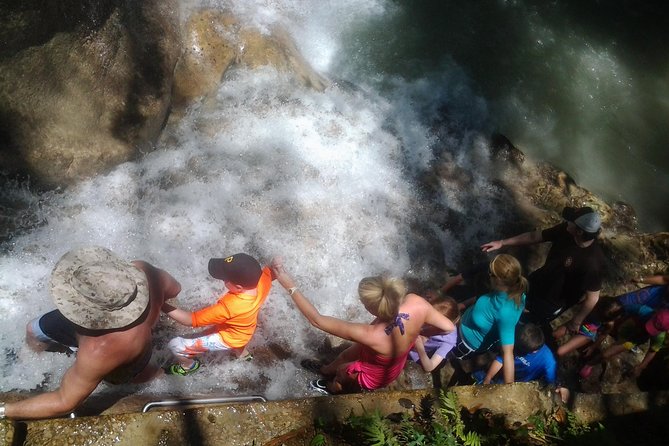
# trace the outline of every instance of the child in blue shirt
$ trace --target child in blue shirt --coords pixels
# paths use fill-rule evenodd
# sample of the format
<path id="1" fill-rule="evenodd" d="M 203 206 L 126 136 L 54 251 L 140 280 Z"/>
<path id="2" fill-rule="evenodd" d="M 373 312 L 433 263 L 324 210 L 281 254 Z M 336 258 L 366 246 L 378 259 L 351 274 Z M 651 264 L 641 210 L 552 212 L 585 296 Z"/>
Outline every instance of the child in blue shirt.
<path id="1" fill-rule="evenodd" d="M 557 363 L 552 351 L 546 345 L 542 329 L 537 324 L 527 323 L 516 326 L 516 343 L 514 347 L 515 382 L 541 381 L 552 386 L 556 383 Z M 479 371 L 474 373 L 474 378 L 478 384 L 503 383 L 502 378 L 495 378 L 503 365 L 502 358 L 498 356 L 492 363 L 486 373 Z"/>

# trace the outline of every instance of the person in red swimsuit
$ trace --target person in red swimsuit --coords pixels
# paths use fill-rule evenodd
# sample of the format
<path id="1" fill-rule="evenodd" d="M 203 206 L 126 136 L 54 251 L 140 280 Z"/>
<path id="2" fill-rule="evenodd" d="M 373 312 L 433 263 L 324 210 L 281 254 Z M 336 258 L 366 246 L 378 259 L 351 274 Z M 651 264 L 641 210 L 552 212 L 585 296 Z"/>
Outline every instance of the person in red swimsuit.
<path id="1" fill-rule="evenodd" d="M 275 278 L 288 292 L 297 308 L 309 321 L 313 326 L 331 334 L 355 343 L 342 353 L 331 363 L 320 368 L 319 372 L 332 379 L 328 380 L 321 379 L 312 381 L 311 387 L 319 392 L 332 394 L 382 388 L 394 381 L 403 369 L 409 352 L 425 324 L 431 325 L 446 333 L 454 332 L 455 327 L 454 323 L 434 308 L 423 298 L 415 294 L 406 292 L 405 284 L 401 279 L 379 276 L 363 278 L 360 282 L 358 288 L 360 299 L 366 310 L 376 317 L 371 324 L 350 322 L 321 314 L 317 310 L 298 288 L 295 281 L 285 270 L 280 259 L 272 259 L 271 266 Z"/>

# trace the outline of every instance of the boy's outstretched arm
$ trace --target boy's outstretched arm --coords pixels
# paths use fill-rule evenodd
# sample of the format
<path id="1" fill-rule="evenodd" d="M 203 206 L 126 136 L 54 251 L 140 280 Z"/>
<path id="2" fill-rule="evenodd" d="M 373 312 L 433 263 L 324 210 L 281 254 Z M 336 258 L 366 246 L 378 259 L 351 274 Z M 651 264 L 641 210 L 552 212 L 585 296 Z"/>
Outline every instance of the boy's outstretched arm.
<path id="1" fill-rule="evenodd" d="M 651 276 L 643 276 L 639 278 L 632 279 L 633 282 L 638 283 L 652 285 L 665 285 L 669 284 L 669 275 L 655 275 Z"/>
<path id="2" fill-rule="evenodd" d="M 496 359 L 494 360 L 493 360 L 483 381 L 483 384 L 489 384 L 493 381 L 492 380 L 503 367 L 503 364 Z"/>
<path id="3" fill-rule="evenodd" d="M 161 308 L 161 311 L 169 317 L 179 323 L 186 326 L 192 327 L 192 313 L 178 308 L 165 302 Z"/>

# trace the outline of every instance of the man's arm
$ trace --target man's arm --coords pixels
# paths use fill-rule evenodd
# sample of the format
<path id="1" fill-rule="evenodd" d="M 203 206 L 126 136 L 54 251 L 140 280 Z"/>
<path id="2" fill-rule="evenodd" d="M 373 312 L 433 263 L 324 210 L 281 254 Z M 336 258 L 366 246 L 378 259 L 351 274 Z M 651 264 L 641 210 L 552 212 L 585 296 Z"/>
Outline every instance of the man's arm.
<path id="1" fill-rule="evenodd" d="M 146 274 L 150 283 L 155 283 L 159 284 L 158 290 L 162 293 L 161 297 L 163 302 L 176 297 L 181 292 L 181 284 L 171 275 L 168 272 L 154 266 L 147 262 L 140 260 L 134 260 L 132 263 Z"/>
<path id="2" fill-rule="evenodd" d="M 632 369 L 631 373 L 633 377 L 638 378 L 641 374 L 643 370 L 647 367 L 654 358 L 658 352 L 651 349 L 649 349 L 645 355 L 641 363 L 637 365 Z"/>
<path id="3" fill-rule="evenodd" d="M 20 401 L 7 403 L 5 409 L 5 413 L 8 418 L 20 420 L 49 418 L 66 414 L 72 411 L 88 397 L 102 380 L 104 376 L 112 370 L 104 366 L 104 361 L 91 361 L 84 366 L 79 356 L 74 364 L 64 375 L 59 389 Z"/>
<path id="4" fill-rule="evenodd" d="M 482 245 L 481 246 L 482 251 L 489 252 L 497 250 L 504 246 L 515 246 L 539 243 L 543 241 L 542 233 L 541 229 L 536 231 L 528 232 L 517 235 L 510 238 L 492 241 Z"/>
<path id="5" fill-rule="evenodd" d="M 599 300 L 600 292 L 599 290 L 595 291 L 587 291 L 585 298 L 580 307 L 580 308 L 572 318 L 566 325 L 568 329 L 572 332 L 577 332 L 580 326 L 588 315 L 592 310 Z"/>
<path id="6" fill-rule="evenodd" d="M 463 283 L 464 282 L 464 278 L 461 272 L 455 276 L 451 277 L 441 288 L 442 293 L 447 293 L 454 287 Z"/>
<path id="7" fill-rule="evenodd" d="M 669 275 L 655 275 L 653 276 L 649 276 L 641 277 L 637 279 L 632 279 L 633 282 L 638 283 L 650 285 L 665 285 L 669 284 Z"/>

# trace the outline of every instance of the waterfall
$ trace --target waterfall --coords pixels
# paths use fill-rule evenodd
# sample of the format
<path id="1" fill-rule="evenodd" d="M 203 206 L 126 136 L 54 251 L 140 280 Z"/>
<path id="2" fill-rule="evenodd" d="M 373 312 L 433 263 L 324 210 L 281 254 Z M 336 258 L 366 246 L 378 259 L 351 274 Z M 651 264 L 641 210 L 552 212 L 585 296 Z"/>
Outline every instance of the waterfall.
<path id="1" fill-rule="evenodd" d="M 303 291 L 324 314 L 361 322 L 371 320 L 357 300 L 357 284 L 361 277 L 382 273 L 408 276 L 419 281 L 442 276 L 442 267 L 456 268 L 483 242 L 497 235 L 496 228 L 509 216 L 485 155 L 488 135 L 494 130 L 512 129 L 511 135 L 533 144 L 562 135 L 561 118 L 548 112 L 536 116 L 528 99 L 515 90 L 493 98 L 486 97 L 497 76 L 491 71 L 486 85 L 451 47 L 423 48 L 433 54 L 419 53 L 413 45 L 427 42 L 431 28 L 401 27 L 419 12 L 391 1 L 332 1 L 206 2 L 184 5 L 186 11 L 203 5 L 230 9 L 240 18 L 262 29 L 277 23 L 288 28 L 306 59 L 332 82 L 322 93 L 298 85 L 291 77 L 269 68 L 251 70 L 237 68 L 227 73 L 215 95 L 193 105 L 178 123 L 168 126 L 153 152 L 67 189 L 37 195 L 21 183 L 4 192 L 24 202 L 40 225 L 5 242 L 0 253 L 0 300 L 2 329 L 0 341 L 6 358 L 0 367 L 0 390 L 54 389 L 74 359 L 60 354 L 31 352 L 24 344 L 24 327 L 30 319 L 54 308 L 47 291 L 50 271 L 60 256 L 72 248 L 99 244 L 130 260 L 140 258 L 168 271 L 183 285 L 175 304 L 190 311 L 214 303 L 224 291 L 223 284 L 207 275 L 208 259 L 246 251 L 265 262 L 279 254 Z M 261 312 L 258 330 L 249 347 L 257 358 L 243 363 L 224 355 L 205 355 L 201 371 L 190 377 L 165 377 L 131 390 L 143 394 L 262 394 L 271 399 L 306 396 L 309 373 L 299 368 L 299 358 L 314 356 L 326 336 L 309 326 L 277 283 Z M 171 359 L 165 345 L 173 335 L 193 332 L 163 318 L 155 334 L 155 356 L 164 363 Z M 463 177 L 439 183 L 438 193 L 425 192 L 424 181 L 434 165 L 447 160 Z M 525 11 L 535 27 L 541 22 L 534 13 L 520 8 L 521 2 L 498 2 L 487 12 L 514 16 L 521 27 Z M 612 57 L 598 57 L 602 75 L 612 76 L 621 68 Z M 433 14 L 444 14 L 450 24 L 457 19 L 442 5 Z M 572 61 L 573 51 L 562 49 L 560 60 Z M 433 43 L 438 44 L 449 34 L 440 28 Z M 592 165 L 605 172 L 601 155 Z M 518 130 L 523 122 L 529 130 L 526 139 Z M 103 383 L 97 392 L 114 391 Z M 467 36 L 483 44 L 485 36 Z M 584 86 L 583 96 L 598 85 Z M 666 182 L 666 170 L 657 174 Z M 474 19 L 460 16 L 463 24 Z"/>

